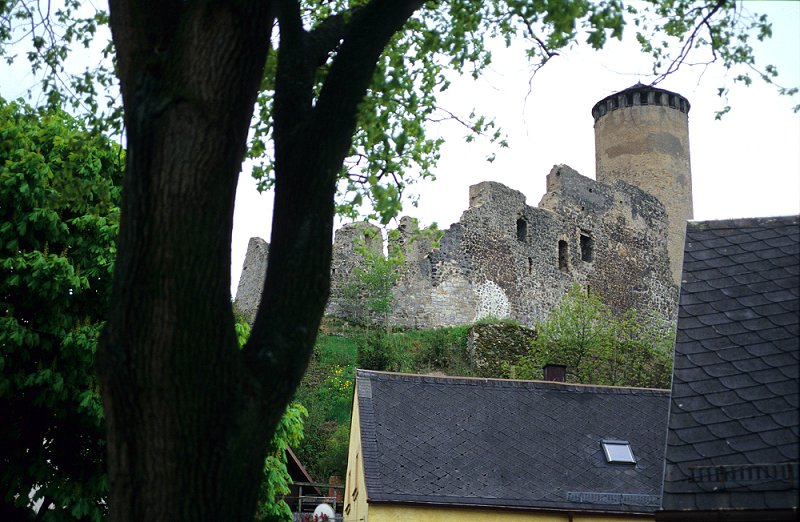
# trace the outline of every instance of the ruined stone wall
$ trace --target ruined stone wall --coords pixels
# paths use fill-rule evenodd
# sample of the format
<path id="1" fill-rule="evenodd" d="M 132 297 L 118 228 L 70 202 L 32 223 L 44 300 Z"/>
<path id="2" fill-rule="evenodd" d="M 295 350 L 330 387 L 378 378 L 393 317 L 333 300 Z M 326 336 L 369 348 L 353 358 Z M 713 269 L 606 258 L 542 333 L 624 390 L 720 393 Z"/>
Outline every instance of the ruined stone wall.
<path id="1" fill-rule="evenodd" d="M 510 318 L 529 326 L 545 317 L 572 285 L 579 284 L 601 297 L 619 313 L 634 309 L 644 314 L 655 313 L 670 322 L 676 318 L 686 220 L 692 218 L 692 200 L 688 129 L 689 102 L 679 94 L 639 84 L 606 97 L 594 105 L 597 181 L 586 178 L 565 165 L 555 166 L 547 178 L 547 190 L 538 207 L 527 205 L 524 194 L 498 183 L 486 182 L 470 187 L 469 206 L 460 219 L 435 241 L 418 231 L 415 220 L 404 217 L 390 239 L 389 251 L 400 250 L 403 261 L 394 290 L 394 308 L 389 321 L 399 326 L 424 328 L 471 323 L 485 317 Z M 356 269 L 364 264 L 363 247 L 382 255 L 384 246 L 378 228 L 363 223 L 345 226 L 337 232 L 333 250 L 331 295 L 326 313 L 345 318 L 358 318 L 357 301 L 345 295 Z M 261 293 L 246 289 L 263 266 L 250 260 L 251 248 L 240 287 L 242 306 L 250 310 L 252 297 Z M 252 255 L 262 255 L 262 249 L 255 248 Z"/>
<path id="2" fill-rule="evenodd" d="M 402 252 L 403 261 L 394 290 L 394 307 L 389 322 L 398 326 L 420 328 L 466 324 L 485 318 L 513 319 L 530 326 L 547 316 L 574 283 L 588 288 L 620 313 L 633 308 L 644 314 L 654 313 L 671 322 L 675 319 L 679 287 L 674 283 L 669 265 L 667 216 L 663 205 L 653 196 L 620 180 L 608 185 L 585 177 L 567 166 L 555 166 L 547 177 L 547 190 L 538 207 L 527 205 L 524 194 L 493 181 L 470 186 L 469 208 L 437 241 L 419 232 L 415 219 L 403 218 L 388 247 Z M 345 294 L 356 269 L 364 264 L 363 249 L 382 256 L 384 243 L 378 228 L 366 223 L 355 223 L 337 230 L 333 248 L 331 296 L 325 313 L 348 319 L 363 319 L 357 300 Z"/>
<path id="3" fill-rule="evenodd" d="M 269 244 L 261 238 L 253 237 L 249 241 L 244 263 L 239 281 L 234 306 L 250 325 L 254 320 L 260 302 L 261 294 L 266 276 L 268 261 Z"/>
<path id="4" fill-rule="evenodd" d="M 658 199 L 637 187 L 618 181 L 610 185 L 588 179 L 566 166 L 557 166 L 547 177 L 548 190 L 539 205 L 560 215 L 573 231 L 569 244 L 569 265 L 566 272 L 574 274 L 575 281 L 585 286 L 619 312 L 633 308 L 643 313 L 654 313 L 672 322 L 676 317 L 679 286 L 673 282 L 668 253 L 668 222 L 665 209 Z"/>
<path id="5" fill-rule="evenodd" d="M 438 247 L 424 256 L 410 255 L 395 293 L 396 304 L 392 321 L 400 326 L 427 327 L 469 323 L 486 317 L 511 318 L 529 326 L 545 317 L 574 282 L 589 287 L 591 292 L 599 293 L 613 307 L 621 311 L 634 308 L 644 313 L 656 312 L 667 320 L 674 319 L 678 289 L 671 279 L 666 248 L 666 224 L 663 206 L 652 196 L 621 181 L 610 186 L 592 180 L 563 165 L 555 167 L 548 177 L 548 190 L 539 207 L 528 206 L 523 194 L 498 183 L 486 182 L 470 187 L 470 206 L 458 222 L 445 231 Z"/>
<path id="6" fill-rule="evenodd" d="M 348 295 L 348 286 L 353 283 L 353 273 L 359 267 L 364 268 L 366 263 L 365 252 L 369 252 L 375 255 L 383 255 L 383 240 L 380 227 L 365 222 L 349 223 L 336 231 L 332 252 L 331 271 L 331 290 L 325 314 L 351 320 L 360 320 L 363 316 L 362 311 L 358 309 L 358 300 Z"/>

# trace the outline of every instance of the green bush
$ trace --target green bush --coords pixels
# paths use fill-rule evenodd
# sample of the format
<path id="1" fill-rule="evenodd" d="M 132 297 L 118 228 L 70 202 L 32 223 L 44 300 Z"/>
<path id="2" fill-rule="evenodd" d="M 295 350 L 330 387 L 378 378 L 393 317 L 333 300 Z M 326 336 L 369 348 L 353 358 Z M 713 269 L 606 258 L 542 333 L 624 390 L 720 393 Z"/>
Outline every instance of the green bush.
<path id="1" fill-rule="evenodd" d="M 358 368 L 382 371 L 389 370 L 396 370 L 397 361 L 394 352 L 394 345 L 389 335 L 382 332 L 365 330 L 364 335 L 358 339 L 357 364 Z"/>
<path id="2" fill-rule="evenodd" d="M 537 337 L 533 342 L 529 353 L 518 360 L 516 365 L 509 367 L 510 377 L 526 379 L 541 379 L 541 368 L 547 364 L 564 364 L 567 368 L 567 381 L 580 383 L 653 388 L 669 388 L 672 366 L 672 351 L 674 340 L 674 326 L 655 316 L 641 316 L 633 310 L 620 317 L 614 315 L 610 308 L 596 295 L 588 295 L 585 290 L 576 285 L 564 297 L 560 305 L 552 311 L 548 319 L 536 325 Z"/>

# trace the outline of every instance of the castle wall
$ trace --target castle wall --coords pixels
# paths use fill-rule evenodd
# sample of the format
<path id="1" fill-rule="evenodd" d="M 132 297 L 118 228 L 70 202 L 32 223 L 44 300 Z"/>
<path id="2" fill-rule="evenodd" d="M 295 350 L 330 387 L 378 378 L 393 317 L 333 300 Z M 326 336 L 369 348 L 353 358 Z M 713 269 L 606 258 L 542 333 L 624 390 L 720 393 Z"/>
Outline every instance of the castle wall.
<path id="1" fill-rule="evenodd" d="M 469 205 L 459 220 L 436 239 L 419 231 L 414 219 L 404 218 L 390 237 L 389 252 L 401 252 L 403 261 L 393 290 L 394 306 L 389 322 L 404 327 L 431 327 L 471 323 L 484 317 L 511 318 L 530 326 L 547 316 L 573 284 L 582 285 L 621 313 L 633 309 L 674 322 L 676 315 L 686 220 L 693 217 L 688 132 L 689 102 L 679 94 L 639 84 L 599 101 L 592 109 L 595 125 L 597 181 L 585 177 L 565 165 L 555 166 L 547 178 L 547 192 L 537 207 L 527 205 L 524 194 L 493 181 L 470 186 Z M 349 319 L 369 320 L 353 291 L 353 275 L 368 264 L 366 257 L 383 254 L 384 243 L 378 228 L 364 222 L 345 226 L 336 233 L 331 270 L 331 295 L 325 313 Z M 266 267 L 266 246 L 251 242 L 237 296 L 237 305 L 255 313 Z M 262 263 L 249 259 L 253 256 L 265 256 Z"/>
<path id="2" fill-rule="evenodd" d="M 609 186 L 592 180 L 563 165 L 555 167 L 548 177 L 548 190 L 538 208 L 528 206 L 522 194 L 499 183 L 487 182 L 470 187 L 470 207 L 456 224 L 447 229 L 437 247 L 421 257 L 418 253 L 407 256 L 403 274 L 395 290 L 394 324 L 410 327 L 428 327 L 469 323 L 485 317 L 512 318 L 530 326 L 546 316 L 572 284 L 578 283 L 601 295 L 612 306 L 620 311 L 635 308 L 644 313 L 654 312 L 669 320 L 673 320 L 677 303 L 677 286 L 672 283 L 666 252 L 666 219 L 663 207 L 653 196 L 622 182 Z"/>
<path id="3" fill-rule="evenodd" d="M 336 233 L 332 250 L 331 271 L 331 288 L 330 295 L 326 308 L 326 314 L 351 320 L 363 320 L 363 310 L 358 309 L 358 302 L 347 294 L 351 291 L 352 275 L 357 268 L 365 266 L 366 260 L 365 255 L 383 256 L 383 240 L 380 227 L 364 222 L 357 222 L 343 225 Z"/>
<path id="4" fill-rule="evenodd" d="M 391 235 L 389 250 L 401 252 L 403 260 L 393 292 L 394 306 L 388 322 L 401 327 L 427 328 L 471 323 L 486 317 L 509 318 L 531 326 L 548 315 L 574 283 L 583 286 L 621 313 L 633 308 L 644 314 L 654 313 L 672 322 L 677 310 L 678 287 L 673 282 L 667 250 L 668 224 L 664 206 L 653 196 L 620 180 L 610 185 L 586 178 L 566 165 L 555 166 L 547 177 L 547 190 L 538 207 L 527 205 L 524 194 L 496 182 L 485 182 L 470 187 L 469 209 L 437 241 L 429 234 L 421 234 L 414 219 L 402 218 L 396 232 Z M 331 270 L 331 295 L 325 313 L 351 320 L 367 320 L 356 296 L 350 295 L 358 268 L 367 266 L 366 255 L 384 256 L 383 239 L 378 228 L 367 223 L 353 223 L 336 231 Z M 266 265 L 246 260 L 246 276 L 261 274 Z M 253 292 L 241 290 L 249 284 L 243 278 L 237 303 L 250 303 Z M 247 256 L 263 254 L 264 246 L 253 242 Z"/>
<path id="5" fill-rule="evenodd" d="M 237 289 L 235 304 L 237 310 L 250 325 L 254 320 L 261 298 L 261 294 L 266 276 L 268 261 L 269 244 L 261 238 L 253 237 L 249 241 L 244 263 Z"/>

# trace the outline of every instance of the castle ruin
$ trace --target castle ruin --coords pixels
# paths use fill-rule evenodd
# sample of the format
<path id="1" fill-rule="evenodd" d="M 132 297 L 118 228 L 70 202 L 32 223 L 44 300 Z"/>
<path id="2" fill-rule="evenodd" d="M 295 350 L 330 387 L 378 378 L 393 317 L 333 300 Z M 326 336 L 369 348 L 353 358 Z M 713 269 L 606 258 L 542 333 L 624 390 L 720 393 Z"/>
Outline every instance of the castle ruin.
<path id="1" fill-rule="evenodd" d="M 654 313 L 671 322 L 676 318 L 686 220 L 692 217 L 691 179 L 688 137 L 688 101 L 677 93 L 639 84 L 600 100 L 594 107 L 597 181 L 586 177 L 565 165 L 555 166 L 547 176 L 547 191 L 537 206 L 529 206 L 523 194 L 497 182 L 484 182 L 470 187 L 468 209 L 437 240 L 419 233 L 415 219 L 403 217 L 389 247 L 401 250 L 403 261 L 394 290 L 394 308 L 389 321 L 396 326 L 425 328 L 470 323 L 485 317 L 512 318 L 528 326 L 545 317 L 572 285 L 580 284 L 619 311 L 634 309 L 644 314 Z M 344 293 L 355 269 L 366 262 L 359 245 L 382 255 L 385 248 L 378 228 L 365 222 L 343 226 L 335 235 L 331 273 L 331 293 L 326 314 L 348 318 L 352 307 Z M 250 244 L 237 293 L 237 306 L 247 316 L 254 317 L 266 266 L 266 244 L 253 238 Z"/>

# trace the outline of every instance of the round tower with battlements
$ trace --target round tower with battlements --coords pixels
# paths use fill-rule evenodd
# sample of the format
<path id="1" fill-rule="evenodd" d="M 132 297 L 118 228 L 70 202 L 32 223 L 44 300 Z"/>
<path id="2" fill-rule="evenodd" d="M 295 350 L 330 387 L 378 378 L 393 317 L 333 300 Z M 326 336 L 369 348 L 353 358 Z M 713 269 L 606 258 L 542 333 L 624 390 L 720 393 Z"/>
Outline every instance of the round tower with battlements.
<path id="1" fill-rule="evenodd" d="M 639 83 L 618 93 L 608 96 L 595 104 L 592 110 L 595 127 L 596 180 L 609 184 L 620 180 L 636 186 L 658 198 L 665 207 L 668 217 L 668 249 L 674 282 L 680 287 L 686 221 L 693 217 L 688 125 L 689 102 L 679 94 Z"/>

